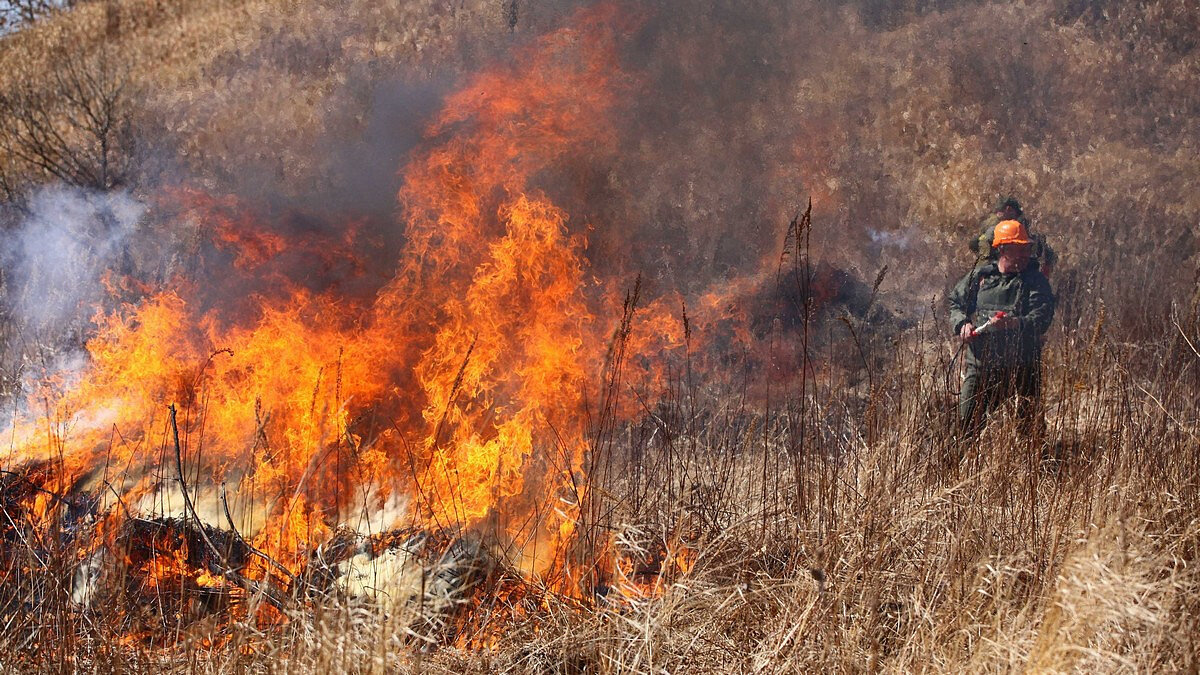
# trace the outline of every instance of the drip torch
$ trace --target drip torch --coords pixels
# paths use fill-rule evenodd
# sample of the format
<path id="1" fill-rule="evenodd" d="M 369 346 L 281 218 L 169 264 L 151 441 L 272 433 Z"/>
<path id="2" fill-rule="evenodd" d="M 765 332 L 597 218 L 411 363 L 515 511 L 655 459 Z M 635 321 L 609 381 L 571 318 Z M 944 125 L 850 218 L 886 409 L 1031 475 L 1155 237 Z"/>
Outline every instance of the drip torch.
<path id="1" fill-rule="evenodd" d="M 950 379 L 951 375 L 954 371 L 954 365 L 967 346 L 968 341 L 982 334 L 989 333 L 995 330 L 995 326 L 999 321 L 1007 316 L 1007 313 L 1003 311 L 996 311 L 993 315 L 986 320 L 983 324 L 973 329 L 969 337 L 960 341 L 950 361 L 950 366 L 947 370 L 946 382 L 947 390 L 950 390 Z"/>
<path id="2" fill-rule="evenodd" d="M 1006 312 L 1002 311 L 996 311 L 990 318 L 981 325 L 975 328 L 971 333 L 971 337 L 975 337 L 995 329 L 994 326 L 1000 320 L 1006 317 Z"/>

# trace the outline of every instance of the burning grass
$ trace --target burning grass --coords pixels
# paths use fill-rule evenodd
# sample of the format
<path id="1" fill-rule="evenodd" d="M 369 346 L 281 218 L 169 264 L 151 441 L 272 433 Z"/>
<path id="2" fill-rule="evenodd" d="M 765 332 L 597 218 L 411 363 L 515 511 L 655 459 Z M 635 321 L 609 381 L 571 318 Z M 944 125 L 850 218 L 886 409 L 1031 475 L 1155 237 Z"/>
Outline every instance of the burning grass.
<path id="1" fill-rule="evenodd" d="M 78 208 L 119 251 L 128 236 L 164 249 L 159 273 L 122 260 L 97 280 L 93 318 L 69 317 L 86 353 L 58 359 L 70 339 L 4 339 L 0 362 L 20 365 L 5 387 L 3 472 L 0 476 L 0 664 L 27 670 L 584 672 L 793 671 L 1196 670 L 1197 546 L 1198 309 L 1176 274 L 1151 301 L 1105 309 L 1152 278 L 1142 274 L 1092 293 L 1079 276 L 1087 261 L 1113 263 L 1107 248 L 1066 242 L 1080 260 L 1063 271 L 1064 314 L 1048 345 L 1046 438 L 1018 438 L 1002 414 L 970 448 L 956 443 L 950 419 L 958 372 L 938 311 L 910 307 L 939 264 L 897 268 L 911 295 L 880 296 L 888 266 L 868 285 L 836 249 L 864 243 L 853 264 L 871 267 L 894 247 L 910 262 L 973 202 L 943 175 L 973 175 L 1005 134 L 1053 127 L 1046 110 L 946 107 L 938 87 L 968 91 L 940 62 L 913 64 L 916 95 L 894 96 L 899 82 L 852 78 L 812 47 L 813 71 L 770 67 L 774 53 L 729 70 L 730 54 L 694 46 L 732 29 L 716 20 L 597 2 L 562 18 L 462 80 L 414 134 L 380 225 L 329 210 L 328 222 L 196 186 L 239 182 L 229 160 L 135 208 Z M 812 209 L 773 236 L 747 237 L 743 225 L 780 205 L 748 207 L 754 187 L 726 177 L 759 170 L 779 143 L 834 208 L 834 227 L 812 229 Z M 916 178 L 910 213 L 928 221 L 902 232 L 846 227 L 888 191 L 848 196 L 860 164 Z M 306 92 L 324 91 L 363 47 L 361 6 L 323 68 L 291 61 L 283 27 L 253 51 Z M 257 97 L 213 113 L 301 139 L 284 149 L 294 189 L 326 165 L 290 156 L 331 119 L 310 113 L 243 112 Z M 797 129 L 746 121 L 779 118 L 770 101 L 742 106 L 746 87 L 799 84 L 823 122 Z M 877 64 L 962 18 L 963 8 L 883 31 L 863 60 Z M 1021 147 L 1018 158 L 1064 185 L 1087 178 L 1099 145 L 1071 149 L 1042 162 L 1043 145 Z M 859 135 L 845 120 L 872 120 L 879 148 L 910 144 L 914 110 L 921 135 L 953 141 L 867 160 L 826 140 Z M 776 40 L 808 34 L 766 6 L 747 9 L 750 24 L 781 24 Z M 762 145 L 718 170 L 686 151 Z M 1164 178 L 1161 200 L 1174 228 L 1195 211 Z M 712 101 L 674 89 L 707 80 L 697 64 L 749 77 L 707 82 Z M 1025 78 L 999 69 L 1015 88 L 1061 70 L 1040 51 Z M 1153 249 L 1180 266 L 1195 254 L 1184 236 Z M 1031 19 L 988 4 L 983 17 L 1032 31 Z M 661 107 L 689 118 L 665 132 L 647 126 Z M 739 204 L 737 237 L 720 236 L 726 202 Z M 846 84 L 907 108 L 852 103 Z M 113 40 L 122 34 L 124 2 L 105 5 Z M 1128 47 L 1145 62 L 1169 52 L 1153 41 Z M 730 109 L 745 114 L 746 138 L 725 134 Z M 688 188 L 665 198 L 661 176 L 685 175 Z M 228 17 L 218 2 L 175 18 Z M 669 229 L 702 221 L 699 235 L 678 242 Z M 12 308 L 34 312 L 53 299 L 31 294 Z M 1046 187 L 1046 210 L 1078 204 Z M 648 50 L 651 36 L 698 58 Z M 1091 35 L 1078 16 L 1055 34 Z M 1145 229 L 1121 240 L 1139 247 L 1158 234 Z M 624 273 L 639 266 L 668 270 L 649 278 Z M 262 100 L 296 99 L 275 85 Z M 790 169 L 762 180 L 791 185 Z M 838 25 L 814 8 L 813 25 Z M 230 73 L 221 58 L 201 68 Z M 1058 162 L 1077 165 L 1059 182 Z"/>
<path id="2" fill-rule="evenodd" d="M 1051 344 L 1047 366 L 1048 437 L 1041 444 L 1012 435 L 1007 418 L 993 421 L 976 447 L 958 448 L 951 438 L 945 378 L 930 376 L 951 366 L 932 325 L 921 324 L 904 332 L 869 389 L 849 387 L 833 370 L 804 382 L 780 383 L 770 399 L 747 400 L 709 377 L 690 384 L 677 380 L 645 416 L 621 423 L 589 452 L 588 499 L 573 533 L 574 549 L 558 578 L 520 573 L 518 552 L 478 527 L 459 533 L 413 528 L 368 535 L 342 529 L 315 549 L 290 581 L 276 573 L 280 603 L 221 574 L 231 569 L 253 577 L 254 557 L 230 529 L 153 516 L 119 518 L 109 534 L 88 512 L 99 500 L 54 480 L 54 463 L 39 463 L 5 474 L 5 662 L 26 667 L 222 671 L 230 669 L 494 671 L 783 671 L 792 669 L 985 671 L 1032 668 L 1061 671 L 1186 670 L 1196 667 L 1196 556 L 1200 424 L 1190 388 L 1200 360 L 1177 335 L 1155 344 L 1124 345 L 1097 329 L 1087 340 L 1059 334 Z"/>

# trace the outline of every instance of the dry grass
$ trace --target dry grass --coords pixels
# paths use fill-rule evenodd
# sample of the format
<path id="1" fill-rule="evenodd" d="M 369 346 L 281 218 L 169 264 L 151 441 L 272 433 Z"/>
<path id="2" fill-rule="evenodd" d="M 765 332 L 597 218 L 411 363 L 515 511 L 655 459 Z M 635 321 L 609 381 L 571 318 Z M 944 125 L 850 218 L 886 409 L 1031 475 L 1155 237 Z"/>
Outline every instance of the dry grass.
<path id="1" fill-rule="evenodd" d="M 1200 63 L 1195 58 L 1195 13 L 1182 0 L 1145 3 L 1139 12 L 1111 2 L 1108 19 L 1063 0 L 1015 8 L 1005 3 L 971 3 L 928 14 L 900 13 L 884 26 L 809 6 L 811 24 L 780 21 L 766 43 L 782 52 L 806 39 L 806 60 L 763 77 L 781 95 L 750 105 L 731 142 L 720 109 L 745 86 L 687 103 L 694 120 L 674 137 L 635 130 L 611 174 L 646 189 L 603 214 L 652 214 L 693 237 L 677 254 L 721 264 L 717 241 L 753 221 L 779 222 L 797 185 L 818 193 L 817 234 L 823 255 L 872 269 L 932 250 L 955 252 L 891 272 L 882 302 L 912 303 L 912 323 L 894 344 L 864 333 L 872 370 L 824 368 L 806 380 L 775 382 L 763 371 L 748 375 L 760 397 L 744 399 L 741 374 L 711 373 L 677 384 L 646 420 L 628 423 L 593 457 L 598 519 L 583 526 L 629 552 L 685 549 L 696 556 L 691 570 L 664 575 L 653 598 L 550 599 L 471 651 L 412 638 L 398 619 L 362 606 L 313 604 L 277 628 L 231 625 L 212 646 L 202 622 L 172 646 L 123 648 L 114 628 L 64 602 L 39 617 L 10 611 L 0 646 L 0 665 L 29 671 L 260 672 L 1009 672 L 1186 672 L 1200 670 L 1200 581 L 1195 570 L 1200 535 L 1200 420 L 1194 394 L 1200 388 L 1195 223 L 1199 221 Z M 141 126 L 194 179 L 233 190 L 251 170 L 268 172 L 284 198 L 329 185 L 328 167 L 313 157 L 320 138 L 361 133 L 374 86 L 397 73 L 463 72 L 510 41 L 500 2 L 117 1 L 91 4 L 2 41 L 0 87 L 36 80 L 61 49 L 108 49 L 124 58 L 142 99 Z M 990 195 L 1008 189 L 1029 198 L 1036 222 L 1065 257 L 1058 283 L 1065 300 L 1046 361 L 1048 439 L 1043 445 L 1010 435 L 1000 419 L 959 460 L 950 432 L 949 353 L 927 301 L 963 261 L 964 233 Z M 864 222 L 892 232 L 917 231 L 917 248 L 872 247 Z M 714 167 L 704 152 L 726 143 L 758 151 Z M 730 191 L 747 189 L 762 206 L 750 214 L 725 210 Z M 996 35 L 1019 36 L 1037 47 L 1020 58 L 994 48 Z M 674 48 L 707 44 L 714 19 L 706 14 Z M 763 166 L 768 176 L 748 187 L 729 176 Z M 534 9 L 525 31 L 553 21 L 555 11 Z M 482 610 L 465 629 L 483 631 L 490 617 Z M 647 76 L 655 84 L 679 74 L 666 67 Z M 135 189 L 152 191 L 163 177 L 149 174 Z M 715 48 L 714 71 L 733 55 Z"/>
<path id="2" fill-rule="evenodd" d="M 592 485 L 603 517 L 584 524 L 596 538 L 611 538 L 630 560 L 657 550 L 689 552 L 695 563 L 687 572 L 666 565 L 648 597 L 620 591 L 631 580 L 618 575 L 607 594 L 572 600 L 552 595 L 512 616 L 484 603 L 463 625 L 458 647 L 413 636 L 404 612 L 378 612 L 369 606 L 313 603 L 293 611 L 290 622 L 270 628 L 200 622 L 183 628 L 184 639 L 154 649 L 117 647 L 100 608 L 83 611 L 64 605 L 52 620 L 9 628 L 0 660 L 25 668 L 189 672 L 267 671 L 272 672 L 699 672 L 879 671 L 894 672 L 1187 672 L 1200 666 L 1195 640 L 1200 584 L 1194 565 L 1199 539 L 1200 419 L 1194 395 L 1200 358 L 1175 336 L 1153 344 L 1123 345 L 1101 329 L 1086 341 L 1059 336 L 1046 361 L 1049 434 L 1044 445 L 1010 434 L 1011 420 L 997 419 L 956 462 L 944 379 L 927 376 L 949 366 L 930 325 L 914 326 L 890 352 L 872 390 L 851 387 L 831 373 L 769 401 L 749 405 L 716 384 L 678 387 L 643 423 L 623 426 L 616 442 L 599 449 Z M 21 639 L 31 630 L 71 635 L 66 645 Z"/>

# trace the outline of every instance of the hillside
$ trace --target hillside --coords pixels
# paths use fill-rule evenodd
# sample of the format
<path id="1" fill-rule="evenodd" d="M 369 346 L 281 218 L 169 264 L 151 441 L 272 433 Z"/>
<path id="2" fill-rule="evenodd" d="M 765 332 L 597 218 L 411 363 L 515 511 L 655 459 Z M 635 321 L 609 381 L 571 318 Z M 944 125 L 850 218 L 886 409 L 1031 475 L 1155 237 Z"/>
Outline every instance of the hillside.
<path id="1" fill-rule="evenodd" d="M 876 261 L 903 254 L 881 245 L 919 233 L 937 252 L 960 240 L 996 192 L 1024 195 L 1036 222 L 1063 248 L 1069 269 L 1115 264 L 1095 242 L 1110 242 L 1141 255 L 1156 254 L 1170 268 L 1195 269 L 1197 199 L 1188 186 L 1196 171 L 1196 13 L 1183 0 L 1145 5 L 1042 3 L 1021 9 L 975 2 L 918 11 L 891 4 L 728 9 L 717 3 L 697 3 L 687 12 L 652 19 L 622 56 L 653 97 L 640 96 L 621 112 L 625 148 L 613 173 L 648 190 L 607 207 L 626 219 L 652 213 L 657 238 L 719 240 L 734 227 L 777 228 L 807 196 L 838 233 L 842 255 Z M 522 3 L 510 31 L 502 3 L 405 3 L 402 9 L 382 9 L 371 3 L 199 2 L 167 7 L 161 3 L 93 2 L 6 40 L 4 72 L 8 82 L 44 83 L 56 50 L 106 51 L 136 93 L 138 189 L 189 179 L 217 181 L 222 192 L 269 193 L 303 207 L 357 191 L 346 183 L 372 179 L 372 208 L 386 212 L 395 183 L 377 174 L 392 174 L 440 98 L 466 75 L 561 21 L 570 7 Z M 698 257 L 706 264 L 745 264 L 745 252 L 703 250 L 713 244 L 673 241 L 676 267 Z M 372 175 L 348 169 L 365 155 Z M 661 125 L 674 116 L 687 123 L 669 130 Z M 1131 288 L 1144 289 L 1152 280 L 1130 278 Z"/>
<path id="2" fill-rule="evenodd" d="M 229 0 L 86 2 L 0 37 L 0 333 L 3 538 L 0 663 L 45 669 L 562 672 L 871 670 L 1115 672 L 1196 669 L 1197 579 L 1200 352 L 1200 11 L 1189 0 L 986 2 L 975 0 L 794 2 Z M 972 264 L 966 243 L 998 195 L 1014 195 L 1060 257 L 1049 277 L 1059 304 L 1045 343 L 1045 435 L 1024 438 L 1005 409 L 977 440 L 959 442 L 952 416 L 964 361 L 946 326 L 946 291 Z"/>

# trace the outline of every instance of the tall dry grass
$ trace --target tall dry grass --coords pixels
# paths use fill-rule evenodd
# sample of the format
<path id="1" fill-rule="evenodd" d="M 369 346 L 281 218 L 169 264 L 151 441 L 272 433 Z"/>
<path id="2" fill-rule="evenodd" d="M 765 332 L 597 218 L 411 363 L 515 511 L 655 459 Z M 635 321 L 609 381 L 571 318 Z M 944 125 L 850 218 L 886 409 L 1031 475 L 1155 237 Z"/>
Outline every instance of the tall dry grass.
<path id="1" fill-rule="evenodd" d="M 359 604 L 309 602 L 277 626 L 186 624 L 164 644 L 123 645 L 103 609 L 79 610 L 60 600 L 57 611 L 35 621 L 10 605 L 0 662 L 30 670 L 217 672 L 397 672 L 1008 672 L 1188 672 L 1200 666 L 1196 641 L 1200 581 L 1194 563 L 1200 539 L 1200 414 L 1194 394 L 1200 375 L 1200 356 L 1189 338 L 1199 327 L 1194 307 L 1188 319 L 1155 342 L 1126 343 L 1099 318 L 1085 334 L 1059 329 L 1050 338 L 1045 367 L 1047 435 L 1039 440 L 1017 435 L 1011 409 L 993 419 L 977 442 L 964 448 L 951 433 L 955 362 L 940 319 L 932 314 L 892 343 L 863 344 L 882 365 L 870 376 L 816 367 L 808 379 L 776 382 L 767 397 L 744 397 L 745 381 L 680 372 L 671 390 L 640 422 L 616 425 L 591 458 L 592 517 L 579 525 L 594 540 L 609 541 L 630 565 L 576 599 L 546 593 L 517 612 L 484 602 L 466 620 L 453 644 L 411 632 L 412 617 Z M 686 555 L 690 565 L 671 565 L 676 553 Z M 44 594 L 62 593 L 40 581 Z"/>
<path id="2" fill-rule="evenodd" d="M 615 426 L 591 459 L 595 517 L 583 524 L 595 541 L 613 541 L 630 561 L 681 550 L 695 558 L 690 570 L 668 569 L 649 598 L 622 597 L 619 587 L 581 602 L 551 597 L 492 635 L 487 610 L 466 626 L 488 636 L 488 646 L 469 651 L 412 637 L 398 618 L 361 606 L 313 605 L 273 630 L 238 624 L 213 645 L 202 622 L 171 645 L 124 647 L 117 627 L 69 606 L 62 582 L 75 562 L 66 550 L 43 562 L 61 581 L 28 582 L 3 618 L 0 665 L 29 671 L 262 672 L 665 672 L 926 671 L 1188 672 L 1197 670 L 1200 436 L 1195 393 L 1200 387 L 1196 270 L 1198 82 L 1193 10 L 1185 2 L 1081 3 L 936 3 L 938 12 L 894 10 L 862 17 L 817 11 L 814 25 L 836 37 L 811 47 L 811 70 L 786 70 L 777 76 L 796 97 L 757 104 L 754 119 L 822 120 L 815 132 L 747 123 L 742 144 L 765 148 L 755 162 L 775 167 L 764 193 L 799 184 L 822 191 L 817 231 L 825 256 L 847 258 L 869 269 L 936 249 L 937 261 L 894 272 L 880 302 L 909 302 L 911 323 L 893 342 L 860 325 L 862 368 L 819 367 L 803 377 L 742 369 L 682 375 L 640 422 Z M 58 49 L 106 47 L 126 58 L 144 97 L 143 129 L 166 136 L 189 171 L 221 188 L 235 187 L 244 164 L 273 166 L 290 195 L 328 178 L 302 149 L 338 119 L 352 135 L 363 120 L 329 115 L 330 95 L 356 91 L 363 99 L 396 67 L 461 69 L 509 38 L 500 3 L 156 2 L 97 2 L 2 41 L 0 77 L 34 82 Z M 932 291 L 962 263 L 963 236 L 988 197 L 1009 189 L 1028 199 L 1037 225 L 1063 254 L 1061 314 L 1049 342 L 1045 371 L 1048 436 L 1039 444 L 1012 434 L 1011 418 L 994 419 L 975 447 L 960 448 L 950 432 L 955 366 Z M 919 250 L 870 249 L 863 222 L 901 233 L 911 226 L 928 242 Z M 714 238 L 722 232 L 702 189 L 674 217 Z M 997 36 L 1018 36 L 1034 50 L 993 50 Z M 48 594 L 56 610 L 31 616 L 31 593 Z M 632 146 L 628 165 L 665 161 L 659 146 L 644 157 Z M 718 119 L 696 123 L 695 137 L 718 136 Z M 705 186 L 728 176 L 679 170 Z M 674 195 L 670 183 L 648 193 Z"/>

